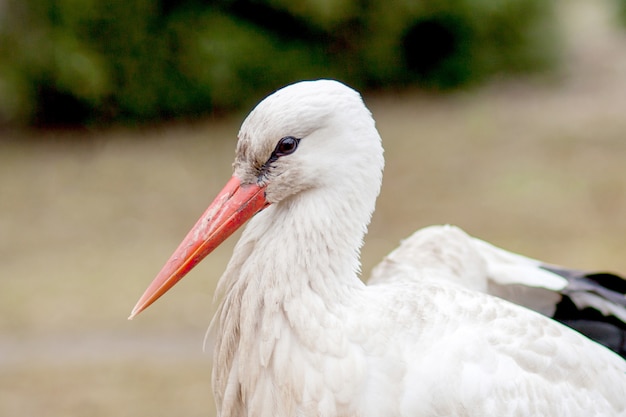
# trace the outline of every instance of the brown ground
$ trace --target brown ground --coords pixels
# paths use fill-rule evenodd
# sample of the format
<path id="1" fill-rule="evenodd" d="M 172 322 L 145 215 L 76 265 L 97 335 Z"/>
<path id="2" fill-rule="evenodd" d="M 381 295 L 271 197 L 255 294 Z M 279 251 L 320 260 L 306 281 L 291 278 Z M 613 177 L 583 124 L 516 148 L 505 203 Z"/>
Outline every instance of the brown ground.
<path id="1" fill-rule="evenodd" d="M 210 356 L 202 353 L 202 339 L 211 314 L 211 299 L 215 284 L 229 256 L 234 238 L 208 258 L 189 278 L 135 321 L 125 321 L 131 307 L 175 246 L 229 176 L 235 136 L 243 115 L 231 119 L 134 131 L 119 129 L 85 134 L 86 138 L 75 138 L 76 134 L 46 132 L 44 141 L 3 141 L 0 148 L 0 416 L 207 416 L 213 407 L 210 395 Z M 495 82 L 481 89 L 436 97 L 415 92 L 366 97 L 385 142 L 387 165 L 383 190 L 363 255 L 366 272 L 403 237 L 419 227 L 435 223 L 453 223 L 500 246 L 551 262 L 582 268 L 601 268 L 626 273 L 626 34 L 607 25 L 607 1 L 570 0 L 563 12 L 569 35 L 568 64 L 557 80 Z"/>

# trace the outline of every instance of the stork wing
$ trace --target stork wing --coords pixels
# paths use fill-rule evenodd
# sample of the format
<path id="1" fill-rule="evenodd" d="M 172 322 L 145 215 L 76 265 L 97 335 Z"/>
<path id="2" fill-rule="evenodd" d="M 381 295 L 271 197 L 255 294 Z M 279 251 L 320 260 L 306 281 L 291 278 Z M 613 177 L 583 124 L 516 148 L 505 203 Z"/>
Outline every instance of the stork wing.
<path id="1" fill-rule="evenodd" d="M 567 269 L 546 264 L 540 261 L 509 252 L 470 236 L 457 227 L 449 226 L 432 226 L 418 231 L 405 240 L 378 265 L 372 271 L 369 284 L 374 285 L 397 281 L 411 281 L 434 280 L 490 294 L 537 311 L 570 327 L 626 357 L 626 280 L 616 275 L 605 273 L 592 273 Z"/>

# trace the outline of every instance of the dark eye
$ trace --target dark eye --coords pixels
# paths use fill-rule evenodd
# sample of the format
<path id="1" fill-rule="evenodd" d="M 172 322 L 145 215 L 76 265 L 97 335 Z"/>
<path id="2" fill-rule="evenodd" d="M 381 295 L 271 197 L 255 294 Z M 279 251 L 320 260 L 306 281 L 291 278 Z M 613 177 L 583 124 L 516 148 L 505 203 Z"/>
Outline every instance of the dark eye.
<path id="1" fill-rule="evenodd" d="M 292 153 L 297 149 L 300 139 L 290 136 L 281 138 L 275 149 L 274 154 L 278 157 L 288 155 Z"/>

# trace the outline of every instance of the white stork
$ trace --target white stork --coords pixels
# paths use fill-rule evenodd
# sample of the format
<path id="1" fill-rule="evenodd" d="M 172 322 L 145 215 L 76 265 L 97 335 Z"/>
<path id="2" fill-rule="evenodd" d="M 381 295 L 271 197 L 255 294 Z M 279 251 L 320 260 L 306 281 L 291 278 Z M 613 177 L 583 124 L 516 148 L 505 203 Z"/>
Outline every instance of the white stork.
<path id="1" fill-rule="evenodd" d="M 360 416 L 626 416 L 626 360 L 562 324 L 526 308 L 485 293 L 493 279 L 508 281 L 511 272 L 535 272 L 517 282 L 548 280 L 545 288 L 558 291 L 566 285 L 557 275 L 539 269 L 539 264 L 473 239 L 454 227 L 439 227 L 419 232 L 408 258 L 392 255 L 374 272 L 374 282 L 368 286 L 359 279 L 359 252 L 380 188 L 384 163 L 380 135 L 359 94 L 337 81 L 321 80 L 292 84 L 265 98 L 247 117 L 240 130 L 233 176 L 195 225 L 133 309 L 131 319 L 163 294 L 243 223 L 250 220 L 218 285 L 223 297 L 210 328 L 214 344 L 213 387 L 219 416 Z"/>

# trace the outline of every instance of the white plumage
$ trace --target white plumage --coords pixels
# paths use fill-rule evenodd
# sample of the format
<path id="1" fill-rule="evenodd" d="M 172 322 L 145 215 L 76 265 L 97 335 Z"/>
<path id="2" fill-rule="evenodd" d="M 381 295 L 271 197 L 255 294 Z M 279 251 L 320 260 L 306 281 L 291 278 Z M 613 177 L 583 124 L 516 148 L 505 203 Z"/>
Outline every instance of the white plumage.
<path id="1" fill-rule="evenodd" d="M 514 280 L 515 272 L 527 273 L 521 282 L 534 281 L 551 291 L 564 288 L 564 279 L 538 268 L 539 264 L 473 239 L 454 227 L 427 228 L 411 238 L 376 269 L 370 286 L 359 280 L 359 251 L 380 187 L 384 162 L 381 141 L 373 120 L 357 92 L 337 82 L 324 80 L 293 84 L 264 99 L 250 114 L 240 130 L 233 177 L 195 226 L 134 308 L 131 318 L 152 303 L 240 225 L 252 216 L 218 285 L 223 298 L 211 326 L 214 360 L 213 384 L 219 416 L 604 416 L 626 416 L 626 362 L 620 357 L 565 326 L 525 308 L 487 294 L 491 282 Z M 533 308 L 550 310 L 550 295 Z"/>
<path id="2" fill-rule="evenodd" d="M 449 265 L 464 256 L 466 265 L 472 262 L 478 266 L 475 274 L 465 271 L 460 274 L 452 271 L 441 278 L 441 283 L 452 283 L 465 288 L 490 294 L 529 308 L 548 316 L 554 316 L 557 306 L 564 296 L 569 298 L 577 310 L 594 309 L 597 313 L 593 320 L 602 315 L 613 318 L 607 320 L 617 325 L 613 331 L 620 338 L 626 337 L 626 297 L 623 293 L 626 283 L 621 277 L 606 273 L 589 273 L 582 271 L 569 270 L 506 251 L 481 240 L 471 237 L 458 228 L 451 226 L 432 226 L 417 231 L 405 240 L 378 265 L 373 269 L 369 283 L 405 280 L 419 281 L 433 279 L 424 269 L 431 262 Z M 600 278 L 617 282 L 616 289 L 607 288 L 600 283 Z M 614 347 L 618 350 L 625 350 L 625 341 Z M 574 320 L 589 319 L 581 312 Z M 595 321 L 595 325 L 608 324 Z M 563 319 L 573 319 L 564 314 Z M 588 277 L 598 277 L 595 281 Z"/>

